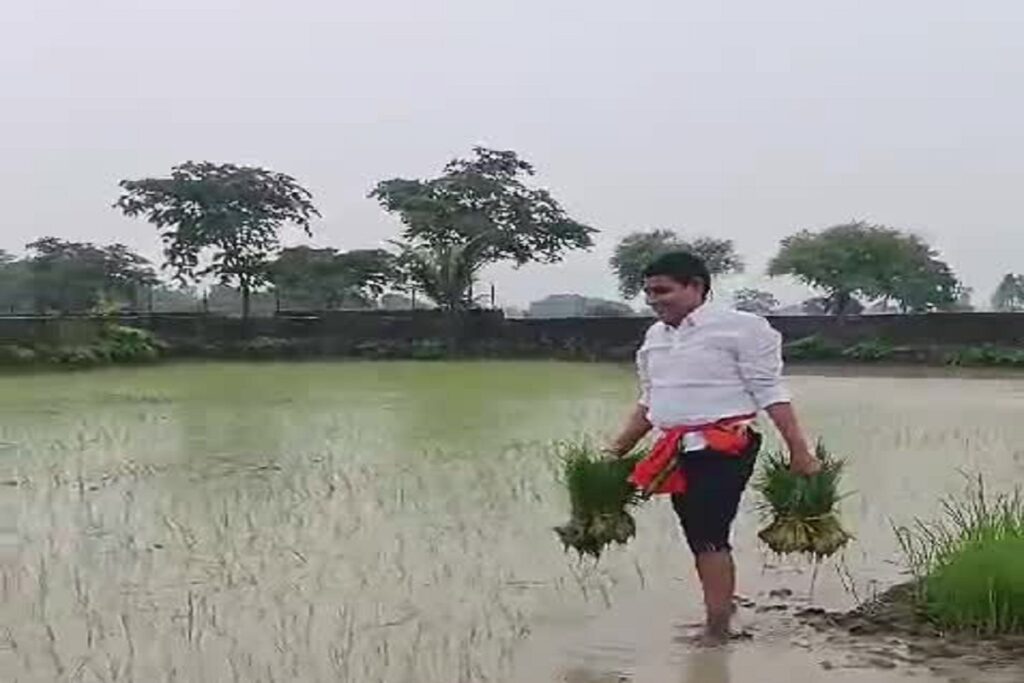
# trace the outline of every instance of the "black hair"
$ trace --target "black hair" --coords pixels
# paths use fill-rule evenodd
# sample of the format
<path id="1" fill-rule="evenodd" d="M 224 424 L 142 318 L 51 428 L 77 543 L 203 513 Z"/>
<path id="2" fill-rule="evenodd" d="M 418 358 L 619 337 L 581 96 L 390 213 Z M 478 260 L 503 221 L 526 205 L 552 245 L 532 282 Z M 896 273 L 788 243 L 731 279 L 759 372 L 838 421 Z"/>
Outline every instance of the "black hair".
<path id="1" fill-rule="evenodd" d="M 710 272 L 704 260 L 692 253 L 683 251 L 674 251 L 662 255 L 653 260 L 643 271 L 643 277 L 666 276 L 684 285 L 689 285 L 699 282 L 704 285 L 704 297 L 705 301 L 711 294 L 712 288 Z"/>

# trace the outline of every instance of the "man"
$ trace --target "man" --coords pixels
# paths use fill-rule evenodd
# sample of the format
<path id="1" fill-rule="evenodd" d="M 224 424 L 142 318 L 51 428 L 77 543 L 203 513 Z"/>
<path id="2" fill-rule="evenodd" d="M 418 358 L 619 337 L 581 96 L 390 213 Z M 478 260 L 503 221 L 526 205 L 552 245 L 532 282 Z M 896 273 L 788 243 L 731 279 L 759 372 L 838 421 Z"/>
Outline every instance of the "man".
<path id="1" fill-rule="evenodd" d="M 817 472 L 821 465 L 808 447 L 782 379 L 781 336 L 761 317 L 736 311 L 712 308 L 706 303 L 711 291 L 711 276 L 703 260 L 689 253 L 673 252 L 656 259 L 644 272 L 646 299 L 660 319 L 648 331 L 637 357 L 642 396 L 625 426 L 607 450 L 618 457 L 627 454 L 654 427 L 661 435 L 650 456 L 634 471 L 634 482 L 658 492 L 672 493 L 673 505 L 695 558 L 706 610 L 706 638 L 717 643 L 729 638 L 735 588 L 735 569 L 730 546 L 731 527 L 744 489 L 752 473 L 761 436 L 751 428 L 759 410 L 768 413 L 787 446 L 793 471 L 807 475 Z M 656 463 L 657 457 L 665 457 L 666 467 Z"/>

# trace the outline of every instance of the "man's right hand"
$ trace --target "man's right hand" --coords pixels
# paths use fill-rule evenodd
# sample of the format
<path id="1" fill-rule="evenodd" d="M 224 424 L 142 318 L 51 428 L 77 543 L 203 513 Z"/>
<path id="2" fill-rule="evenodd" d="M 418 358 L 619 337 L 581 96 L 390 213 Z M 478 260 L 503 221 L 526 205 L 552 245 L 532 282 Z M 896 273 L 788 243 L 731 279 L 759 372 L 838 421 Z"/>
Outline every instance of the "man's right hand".
<path id="1" fill-rule="evenodd" d="M 600 452 L 604 455 L 610 458 L 621 458 L 625 456 L 629 449 L 623 449 L 614 445 L 602 447 Z"/>
<path id="2" fill-rule="evenodd" d="M 620 433 L 601 451 L 612 457 L 620 458 L 626 456 L 636 445 L 652 428 L 646 417 L 647 407 L 637 404 Z"/>

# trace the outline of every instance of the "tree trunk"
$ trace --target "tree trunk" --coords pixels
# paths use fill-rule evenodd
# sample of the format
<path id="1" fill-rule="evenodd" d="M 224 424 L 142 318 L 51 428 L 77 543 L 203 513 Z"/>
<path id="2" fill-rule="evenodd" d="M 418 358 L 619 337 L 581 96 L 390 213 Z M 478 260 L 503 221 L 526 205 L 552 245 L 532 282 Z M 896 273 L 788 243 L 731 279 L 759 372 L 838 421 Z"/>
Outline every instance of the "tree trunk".
<path id="1" fill-rule="evenodd" d="M 449 308 L 443 312 L 446 337 L 447 354 L 451 357 L 457 357 L 462 355 L 463 350 L 464 328 L 464 313 L 462 310 Z"/>
<path id="2" fill-rule="evenodd" d="M 243 279 L 241 283 L 242 305 L 242 317 L 243 321 L 248 321 L 250 316 L 251 306 L 251 290 L 247 281 Z"/>

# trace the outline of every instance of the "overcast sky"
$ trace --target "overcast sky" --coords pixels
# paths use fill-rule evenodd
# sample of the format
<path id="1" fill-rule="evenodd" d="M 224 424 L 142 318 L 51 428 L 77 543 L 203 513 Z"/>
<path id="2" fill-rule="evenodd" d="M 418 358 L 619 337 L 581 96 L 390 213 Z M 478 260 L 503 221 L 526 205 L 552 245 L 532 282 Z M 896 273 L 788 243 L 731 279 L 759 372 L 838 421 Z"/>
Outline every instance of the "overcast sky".
<path id="1" fill-rule="evenodd" d="M 365 194 L 382 177 L 434 175 L 450 157 L 467 154 L 474 144 L 515 149 L 539 168 L 541 179 L 577 218 L 602 230 L 596 250 L 571 257 L 564 266 L 488 272 L 504 302 L 523 303 L 554 291 L 613 296 L 616 288 L 606 262 L 614 241 L 631 230 L 661 227 L 734 238 L 749 263 L 753 284 L 781 236 L 858 217 L 916 231 L 931 240 L 984 302 L 1004 271 L 1024 271 L 1024 4 L 1018 0 L 735 0 L 724 2 L 685 0 L 389 0 L 6 0 L 0 20 L 0 248 L 15 250 L 41 234 L 91 241 L 122 241 L 155 258 L 160 251 L 152 226 L 120 217 L 111 207 L 121 178 L 163 174 L 186 159 L 259 164 L 294 175 L 313 191 L 324 218 L 316 226 L 316 243 L 345 249 L 377 246 L 399 229 Z"/>

